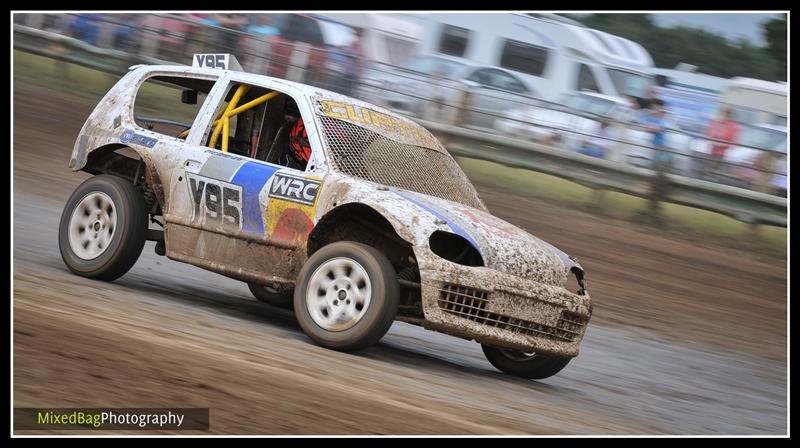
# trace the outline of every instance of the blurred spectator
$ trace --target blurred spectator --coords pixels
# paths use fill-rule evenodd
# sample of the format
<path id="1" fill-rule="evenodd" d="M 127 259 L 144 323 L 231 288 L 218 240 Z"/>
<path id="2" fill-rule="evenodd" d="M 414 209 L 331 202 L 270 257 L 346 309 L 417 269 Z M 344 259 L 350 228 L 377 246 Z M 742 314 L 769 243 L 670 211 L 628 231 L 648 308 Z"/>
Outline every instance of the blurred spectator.
<path id="1" fill-rule="evenodd" d="M 328 60 L 327 65 L 332 79 L 330 89 L 333 91 L 346 95 L 352 95 L 351 82 L 346 72 L 349 56 L 346 48 L 338 47 L 331 47 L 328 52 Z"/>
<path id="2" fill-rule="evenodd" d="M 141 16 L 138 14 L 115 14 L 112 19 L 115 25 L 113 31 L 113 48 L 128 52 L 134 52 L 138 46 L 139 37 L 138 34 L 138 26 Z"/>
<path id="3" fill-rule="evenodd" d="M 347 57 L 344 61 L 344 72 L 346 81 L 344 85 L 344 89 L 343 94 L 350 95 L 358 85 L 363 72 L 364 58 L 363 44 L 362 42 L 363 30 L 359 28 L 355 28 L 355 37 L 351 43 L 345 48 L 345 53 Z"/>
<path id="4" fill-rule="evenodd" d="M 654 168 L 658 171 L 663 171 L 667 172 L 671 170 L 673 154 L 666 150 L 666 130 L 669 126 L 666 117 L 666 108 L 656 106 L 649 114 L 644 117 L 642 121 L 648 130 L 652 135 L 651 143 L 654 150 L 653 160 Z"/>
<path id="5" fill-rule="evenodd" d="M 713 120 L 709 125 L 707 130 L 707 134 L 711 139 L 720 140 L 711 142 L 711 156 L 712 162 L 709 168 L 714 175 L 718 175 L 723 169 L 723 163 L 726 152 L 731 146 L 729 142 L 735 143 L 738 139 L 740 128 L 739 124 L 733 120 L 733 109 L 726 108 L 721 111 L 721 117 Z M 709 174 L 707 171 L 704 176 Z"/>
<path id="6" fill-rule="evenodd" d="M 257 14 L 255 18 L 254 22 L 245 28 L 247 33 L 257 36 L 267 37 L 278 36 L 280 33 L 278 28 L 272 26 L 272 16 L 265 14 Z"/>
<path id="7" fill-rule="evenodd" d="M 652 145 L 654 149 L 653 162 L 653 167 L 657 174 L 652 179 L 650 201 L 651 214 L 652 218 L 659 222 L 661 202 L 665 199 L 669 188 L 669 182 L 666 175 L 672 168 L 672 153 L 666 151 L 666 131 L 668 124 L 666 117 L 666 108 L 656 106 L 653 110 L 642 119 L 643 123 L 652 135 Z"/>
<path id="8" fill-rule="evenodd" d="M 42 24 L 42 30 L 55 32 L 61 34 L 69 34 L 67 30 L 72 20 L 70 16 L 63 14 L 46 14 Z M 15 17 L 15 23 L 19 20 L 22 24 L 26 16 L 23 14 L 17 14 Z"/>
<path id="9" fill-rule="evenodd" d="M 659 109 L 664 107 L 664 101 L 659 97 L 657 87 L 652 85 L 648 90 L 647 95 L 643 102 L 642 108 L 647 109 L 651 111 L 656 111 Z"/>
<path id="10" fill-rule="evenodd" d="M 609 119 L 603 118 L 600 122 L 599 129 L 594 136 L 584 143 L 578 151 L 579 153 L 599 158 L 607 158 L 609 146 L 613 143 L 612 139 L 616 138 L 616 134 L 613 130 Z"/>
<path id="11" fill-rule="evenodd" d="M 186 38 L 190 29 L 189 23 L 170 14 L 165 15 L 159 14 L 146 14 L 141 23 L 141 27 L 152 33 L 158 33 L 158 47 L 157 56 L 168 60 L 184 62 L 187 58 L 185 57 L 184 50 L 187 40 Z"/>
<path id="12" fill-rule="evenodd" d="M 220 14 L 197 14 L 193 15 L 199 20 L 200 25 L 211 26 L 220 26 L 220 22 L 217 17 Z"/>
<path id="13" fill-rule="evenodd" d="M 81 40 L 92 45 L 98 45 L 100 33 L 100 24 L 101 14 L 76 14 L 74 20 L 70 23 L 69 28 L 71 36 Z"/>
<path id="14" fill-rule="evenodd" d="M 786 174 L 779 174 L 781 173 L 773 175 L 771 185 L 772 189 L 771 193 L 775 195 L 783 197 L 787 197 L 787 178 Z M 785 171 L 785 167 L 786 162 L 787 161 L 783 160 L 784 168 Z"/>
<path id="15" fill-rule="evenodd" d="M 271 53 L 272 38 L 280 35 L 280 30 L 276 27 L 272 26 L 272 16 L 264 14 L 260 14 L 255 17 L 254 22 L 246 27 L 247 35 L 241 37 L 241 45 L 246 68 L 251 72 L 261 74 L 267 74 L 269 69 L 268 65 L 270 61 Z"/>
<path id="16" fill-rule="evenodd" d="M 638 98 L 632 95 L 625 95 L 625 98 L 628 102 L 630 106 L 633 111 L 637 111 L 641 108 L 641 104 Z"/>
<path id="17" fill-rule="evenodd" d="M 749 185 L 754 186 L 757 191 L 767 193 L 776 194 L 773 190 L 780 186 L 780 178 L 783 177 L 783 187 L 785 190 L 785 177 L 775 170 L 780 170 L 781 160 L 783 158 L 770 151 L 758 151 L 752 162 L 752 167 L 747 174 L 751 175 L 748 179 Z"/>
<path id="18" fill-rule="evenodd" d="M 220 40 L 221 52 L 236 54 L 240 36 L 240 32 L 243 32 L 246 25 L 247 20 L 245 16 L 241 14 L 219 14 L 216 19 L 219 21 L 219 26 L 226 29 L 220 36 Z"/>

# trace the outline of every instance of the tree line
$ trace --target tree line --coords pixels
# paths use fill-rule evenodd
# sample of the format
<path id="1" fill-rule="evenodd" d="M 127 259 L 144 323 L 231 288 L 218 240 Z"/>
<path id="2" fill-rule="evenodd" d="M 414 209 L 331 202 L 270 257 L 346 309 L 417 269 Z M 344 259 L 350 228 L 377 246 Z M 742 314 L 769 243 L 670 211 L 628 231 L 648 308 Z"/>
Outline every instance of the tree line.
<path id="1" fill-rule="evenodd" d="M 651 55 L 657 67 L 666 68 L 674 68 L 678 63 L 683 62 L 698 66 L 697 71 L 711 75 L 727 78 L 741 76 L 771 81 L 785 81 L 787 77 L 787 23 L 786 16 L 766 21 L 762 24 L 762 29 L 767 45 L 762 47 L 754 45 L 745 39 L 730 40 L 723 36 L 698 28 L 679 26 L 666 28 L 657 26 L 649 14 L 599 14 L 583 15 L 565 14 L 570 18 L 580 22 L 587 26 L 632 40 L 642 45 Z"/>

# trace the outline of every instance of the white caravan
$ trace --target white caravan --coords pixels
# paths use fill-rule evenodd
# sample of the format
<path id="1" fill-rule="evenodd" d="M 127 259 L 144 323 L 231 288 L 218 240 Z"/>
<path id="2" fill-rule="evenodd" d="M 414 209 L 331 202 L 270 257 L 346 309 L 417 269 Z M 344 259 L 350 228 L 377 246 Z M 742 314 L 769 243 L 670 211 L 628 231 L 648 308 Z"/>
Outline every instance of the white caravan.
<path id="1" fill-rule="evenodd" d="M 423 27 L 412 21 L 401 18 L 399 14 L 351 13 L 333 13 L 329 14 L 317 14 L 318 18 L 329 21 L 334 21 L 363 31 L 362 38 L 362 47 L 366 53 L 366 58 L 375 63 L 393 65 L 398 65 L 419 52 L 424 32 Z"/>
<path id="2" fill-rule="evenodd" d="M 780 82 L 771 82 L 749 78 L 735 77 L 724 88 L 720 100 L 721 104 L 732 108 L 735 112 L 735 119 L 740 122 L 753 125 L 758 124 L 770 124 L 782 126 L 786 126 L 788 109 L 787 96 L 787 84 Z"/>
<path id="3" fill-rule="evenodd" d="M 626 96 L 645 97 L 649 88 L 654 82 L 650 72 L 654 65 L 651 56 L 641 45 L 626 39 L 586 27 L 572 20 L 552 14 L 481 13 L 451 13 L 403 14 L 425 27 L 426 33 L 421 52 L 427 54 L 440 54 L 463 58 L 478 64 L 500 67 L 520 75 L 537 96 L 549 101 L 558 101 L 566 94 L 578 91 L 591 91 L 617 97 Z"/>

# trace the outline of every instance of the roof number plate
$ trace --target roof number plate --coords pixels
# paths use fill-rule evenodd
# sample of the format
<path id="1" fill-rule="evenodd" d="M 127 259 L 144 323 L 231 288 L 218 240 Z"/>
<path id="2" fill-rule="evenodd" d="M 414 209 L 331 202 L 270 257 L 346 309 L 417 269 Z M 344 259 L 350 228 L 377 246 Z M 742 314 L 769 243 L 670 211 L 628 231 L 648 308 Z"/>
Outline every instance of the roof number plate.
<path id="1" fill-rule="evenodd" d="M 194 54 L 193 59 L 192 66 L 198 68 L 207 68 L 227 70 L 242 70 L 241 66 L 233 54 L 223 53 L 211 53 L 209 54 Z"/>

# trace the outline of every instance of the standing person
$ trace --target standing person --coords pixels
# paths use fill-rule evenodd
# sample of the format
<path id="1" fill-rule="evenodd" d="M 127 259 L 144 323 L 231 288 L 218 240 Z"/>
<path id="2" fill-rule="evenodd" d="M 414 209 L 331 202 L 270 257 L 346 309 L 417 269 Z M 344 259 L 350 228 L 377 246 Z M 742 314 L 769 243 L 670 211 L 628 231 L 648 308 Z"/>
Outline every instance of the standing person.
<path id="1" fill-rule="evenodd" d="M 243 36 L 242 43 L 245 55 L 245 59 L 249 64 L 248 71 L 261 74 L 266 74 L 270 60 L 271 50 L 271 38 L 281 35 L 279 29 L 272 25 L 272 16 L 265 14 L 258 14 L 255 18 L 254 22 L 246 27 L 247 36 Z"/>
<path id="2" fill-rule="evenodd" d="M 740 132 L 740 126 L 733 118 L 733 110 L 730 108 L 726 108 L 721 111 L 721 117 L 712 121 L 708 127 L 707 135 L 712 139 L 721 141 L 711 141 L 711 163 L 710 170 L 715 175 L 719 173 L 723 170 L 723 162 L 727 151 L 730 147 L 732 143 L 736 143 Z"/>
<path id="3" fill-rule="evenodd" d="M 662 107 L 657 107 L 643 118 L 643 123 L 648 131 L 652 134 L 652 138 L 651 143 L 654 151 L 653 158 L 654 169 L 668 171 L 671 169 L 672 160 L 673 154 L 666 149 L 666 129 L 669 127 L 666 118 L 666 109 Z"/>
<path id="4" fill-rule="evenodd" d="M 92 45 L 98 45 L 100 33 L 100 21 L 102 17 L 101 14 L 96 14 L 82 13 L 80 14 L 76 14 L 69 26 L 71 36 Z"/>
<path id="5" fill-rule="evenodd" d="M 654 111 L 660 108 L 664 107 L 664 101 L 659 97 L 657 88 L 656 86 L 652 86 L 648 89 L 647 96 L 643 101 L 643 108 L 652 111 Z"/>
<path id="6" fill-rule="evenodd" d="M 662 107 L 656 107 L 651 113 L 644 117 L 643 122 L 647 129 L 652 135 L 651 143 L 654 151 L 653 160 L 653 167 L 656 172 L 651 189 L 650 203 L 652 218 L 658 221 L 660 212 L 660 204 L 666 196 L 668 189 L 668 179 L 666 175 L 672 169 L 672 153 L 666 151 L 666 130 L 668 126 L 666 118 L 666 109 Z"/>
<path id="7" fill-rule="evenodd" d="M 603 118 L 600 122 L 597 134 L 584 143 L 578 151 L 579 153 L 599 158 L 608 158 L 608 149 L 612 142 L 612 139 L 616 137 L 615 133 L 612 132 L 610 121 L 608 118 Z"/>
<path id="8" fill-rule="evenodd" d="M 186 38 L 189 27 L 186 21 L 181 17 L 175 14 L 146 14 L 140 23 L 140 27 L 148 33 L 142 40 L 154 40 L 157 42 L 156 53 L 159 58 L 165 59 L 171 61 L 180 61 L 185 60 L 185 52 Z"/>
<path id="9" fill-rule="evenodd" d="M 625 99 L 627 100 L 632 111 L 637 112 L 641 109 L 641 104 L 640 100 L 636 97 L 632 95 L 625 95 Z"/>
<path id="10" fill-rule="evenodd" d="M 267 14 L 259 14 L 255 16 L 253 23 L 246 27 L 246 32 L 261 37 L 268 37 L 277 36 L 280 34 L 279 29 L 272 25 L 272 17 Z"/>
<path id="11" fill-rule="evenodd" d="M 350 56 L 347 48 L 339 47 L 331 47 L 328 51 L 328 71 L 330 89 L 336 92 L 349 95 L 351 88 L 349 76 L 347 72 Z"/>
<path id="12" fill-rule="evenodd" d="M 225 29 L 221 36 L 221 46 L 224 51 L 232 54 L 236 54 L 240 36 L 239 32 L 243 31 L 247 19 L 242 14 L 219 14 L 217 17 L 220 26 Z"/>
<path id="13" fill-rule="evenodd" d="M 115 15 L 116 25 L 113 31 L 113 48 L 127 52 L 134 52 L 137 48 L 140 37 L 138 33 L 141 14 L 129 14 L 123 14 Z"/>
<path id="14" fill-rule="evenodd" d="M 357 89 L 363 72 L 364 56 L 362 39 L 363 33 L 363 28 L 355 28 L 355 36 L 352 42 L 345 49 L 347 56 L 345 63 L 344 71 L 346 79 L 345 92 L 342 93 L 349 96 Z"/>

